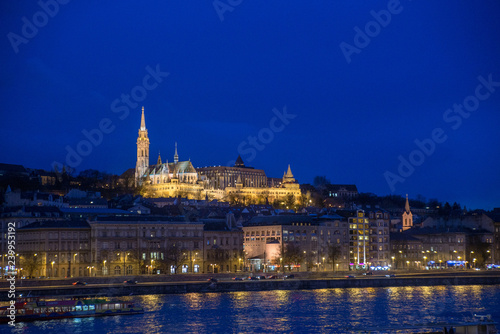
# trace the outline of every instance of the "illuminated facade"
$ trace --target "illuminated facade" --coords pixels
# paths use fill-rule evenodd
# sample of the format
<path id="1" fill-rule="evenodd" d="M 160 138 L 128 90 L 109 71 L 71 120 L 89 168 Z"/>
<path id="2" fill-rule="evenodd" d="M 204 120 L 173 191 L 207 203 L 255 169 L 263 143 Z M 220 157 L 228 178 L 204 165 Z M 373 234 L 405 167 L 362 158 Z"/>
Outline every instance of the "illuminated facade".
<path id="1" fill-rule="evenodd" d="M 290 270 L 290 263 L 286 263 L 281 256 L 282 247 L 287 247 L 292 243 L 301 255 L 300 263 L 293 263 L 295 270 L 304 271 L 308 270 L 321 271 L 336 271 L 348 269 L 347 254 L 347 222 L 342 216 L 324 216 L 320 218 L 315 218 L 308 216 L 286 216 L 258 216 L 251 219 L 243 228 L 244 235 L 243 246 L 246 257 L 246 265 L 250 271 L 260 270 L 271 271 L 277 271 Z M 329 246 L 337 246 L 337 253 L 334 260 L 330 259 Z"/>
<path id="2" fill-rule="evenodd" d="M 402 227 L 403 231 L 407 230 L 413 227 L 413 216 L 410 210 L 409 202 L 408 199 L 408 195 L 406 195 L 406 200 L 405 209 L 402 216 Z"/>
<path id="3" fill-rule="evenodd" d="M 144 186 L 144 197 L 175 197 L 179 196 L 191 199 L 215 199 L 247 204 L 252 203 L 260 203 L 290 200 L 291 197 L 295 203 L 299 200 L 301 193 L 300 188 L 293 175 L 289 165 L 278 187 L 268 187 L 268 182 L 265 171 L 246 167 L 239 156 L 234 167 L 208 167 L 195 169 L 190 161 L 179 161 L 176 144 L 173 162 L 163 162 L 160 155 L 155 165 L 149 165 L 149 139 L 145 121 L 144 108 L 142 108 L 141 122 L 137 142 L 137 160 L 135 172 L 135 182 L 137 186 Z"/>
<path id="4" fill-rule="evenodd" d="M 369 257 L 369 242 L 370 230 L 369 221 L 363 210 L 356 210 L 356 217 L 349 217 L 349 233 L 350 237 L 349 244 L 349 256 L 351 269 L 363 269 L 367 268 L 367 264 Z"/>

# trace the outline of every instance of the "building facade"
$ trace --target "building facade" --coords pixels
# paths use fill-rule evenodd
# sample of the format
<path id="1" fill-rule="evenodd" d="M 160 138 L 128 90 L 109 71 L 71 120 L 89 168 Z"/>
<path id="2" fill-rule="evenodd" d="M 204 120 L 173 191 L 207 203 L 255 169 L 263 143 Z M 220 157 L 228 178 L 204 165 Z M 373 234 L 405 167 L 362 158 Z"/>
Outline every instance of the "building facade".
<path id="1" fill-rule="evenodd" d="M 351 270 L 360 269 L 367 269 L 370 256 L 370 226 L 368 218 L 365 215 L 365 210 L 356 210 L 356 217 L 349 217 L 349 236 L 350 234 L 349 243 L 349 254 L 350 268 Z"/>
<path id="2" fill-rule="evenodd" d="M 18 268 L 22 271 L 21 276 L 27 276 L 58 278 L 95 275 L 95 267 L 92 262 L 90 248 L 90 234 L 91 230 L 89 224 L 84 221 L 38 221 L 20 228 L 17 232 L 17 250 L 19 254 L 19 263 Z"/>
<path id="3" fill-rule="evenodd" d="M 247 267 L 250 271 L 284 271 L 297 270 L 304 271 L 308 270 L 319 271 L 348 270 L 347 223 L 341 216 L 324 216 L 317 219 L 309 216 L 288 216 L 267 216 L 255 217 L 243 226 L 244 238 L 244 251 L 246 255 Z M 293 249 L 295 254 L 288 254 L 296 259 L 285 259 L 287 250 Z"/>
<path id="4" fill-rule="evenodd" d="M 377 209 L 375 210 L 368 210 L 368 218 L 370 229 L 369 262 L 370 267 L 388 267 L 391 263 L 390 236 L 390 212 L 383 210 Z"/>
<path id="5" fill-rule="evenodd" d="M 180 273 L 195 273 L 200 272 L 203 265 L 203 223 L 185 221 L 178 217 L 148 217 L 139 216 L 135 217 L 97 217 L 89 222 L 92 230 L 91 238 L 92 248 L 91 253 L 93 262 L 96 268 L 96 272 L 101 275 L 125 275 Z"/>

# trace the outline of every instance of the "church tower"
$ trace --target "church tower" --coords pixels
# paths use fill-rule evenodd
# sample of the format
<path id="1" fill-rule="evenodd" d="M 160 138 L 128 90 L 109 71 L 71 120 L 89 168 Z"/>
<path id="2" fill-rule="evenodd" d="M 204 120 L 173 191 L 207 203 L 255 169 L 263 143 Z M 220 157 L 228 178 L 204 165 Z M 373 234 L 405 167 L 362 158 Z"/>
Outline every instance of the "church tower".
<path id="1" fill-rule="evenodd" d="M 176 164 L 178 163 L 178 159 L 177 146 L 177 142 L 175 142 L 175 148 L 174 159 L 174 163 Z"/>
<path id="2" fill-rule="evenodd" d="M 406 198 L 405 209 L 402 216 L 402 227 L 403 231 L 407 230 L 413 227 L 413 218 L 412 214 L 410 210 L 410 207 L 408 199 L 408 195 L 406 195 Z"/>
<path id="3" fill-rule="evenodd" d="M 138 133 L 137 144 L 137 160 L 135 174 L 136 186 L 138 186 L 140 181 L 141 177 L 143 177 L 149 167 L 149 146 L 150 144 L 146 127 L 145 122 L 144 107 L 142 107 L 141 125 Z"/>

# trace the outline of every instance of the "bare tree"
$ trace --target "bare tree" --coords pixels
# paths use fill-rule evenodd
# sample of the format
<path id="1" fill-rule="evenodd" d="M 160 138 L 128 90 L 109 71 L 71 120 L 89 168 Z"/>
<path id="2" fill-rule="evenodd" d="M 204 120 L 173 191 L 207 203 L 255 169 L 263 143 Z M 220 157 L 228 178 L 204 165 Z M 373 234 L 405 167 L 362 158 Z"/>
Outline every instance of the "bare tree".
<path id="1" fill-rule="evenodd" d="M 289 242 L 291 243 L 283 244 L 281 247 L 280 251 L 279 256 L 283 265 L 288 265 L 290 271 L 291 271 L 292 265 L 296 265 L 300 264 L 303 260 L 304 258 L 304 254 L 301 250 L 299 245 L 293 242 Z"/>
<path id="2" fill-rule="evenodd" d="M 339 257 L 341 254 L 341 250 L 340 246 L 332 244 L 329 244 L 328 247 L 327 251 L 328 259 L 328 263 L 331 263 L 332 265 L 332 270 L 334 270 L 336 261 Z"/>
<path id="3" fill-rule="evenodd" d="M 170 264 L 174 266 L 175 273 L 177 273 L 178 269 L 182 263 L 184 263 L 186 259 L 186 254 L 184 250 L 179 244 L 172 244 L 167 250 L 167 258 Z"/>

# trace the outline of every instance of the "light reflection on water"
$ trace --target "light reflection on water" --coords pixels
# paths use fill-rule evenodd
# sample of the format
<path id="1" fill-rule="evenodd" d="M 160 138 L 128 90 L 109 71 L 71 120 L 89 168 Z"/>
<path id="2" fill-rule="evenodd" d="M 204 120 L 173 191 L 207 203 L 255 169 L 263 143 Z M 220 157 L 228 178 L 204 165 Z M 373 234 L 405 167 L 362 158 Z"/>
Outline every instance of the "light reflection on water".
<path id="1" fill-rule="evenodd" d="M 73 334 L 100 333 L 265 333 L 348 333 L 355 328 L 362 328 L 457 320 L 462 321 L 474 313 L 491 314 L 495 320 L 500 321 L 500 286 L 438 286 L 436 287 L 406 287 L 335 289 L 217 293 L 196 293 L 177 295 L 155 295 L 122 297 L 126 300 L 132 300 L 142 305 L 146 311 L 143 315 L 103 317 L 97 318 L 56 320 L 23 324 L 19 322 L 12 333 L 69 333 Z M 0 327 L 0 332 L 4 332 L 5 327 Z"/>

